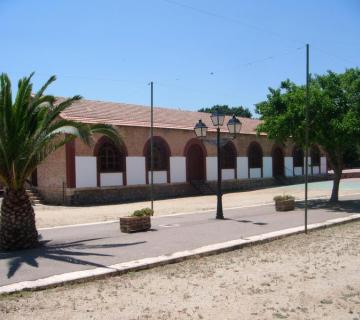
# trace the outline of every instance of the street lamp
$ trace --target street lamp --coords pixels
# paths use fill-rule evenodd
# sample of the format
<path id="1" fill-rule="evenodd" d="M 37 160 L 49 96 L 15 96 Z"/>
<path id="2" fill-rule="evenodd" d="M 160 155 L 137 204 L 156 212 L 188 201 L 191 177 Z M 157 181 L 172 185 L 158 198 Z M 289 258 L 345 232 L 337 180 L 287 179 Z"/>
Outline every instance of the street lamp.
<path id="1" fill-rule="evenodd" d="M 216 127 L 217 135 L 216 143 L 217 145 L 217 167 L 218 172 L 217 177 L 217 208 L 216 219 L 224 219 L 222 204 L 222 195 L 221 182 L 222 178 L 221 159 L 221 149 L 220 132 L 220 128 L 224 122 L 225 115 L 218 112 L 211 114 L 210 117 L 214 126 Z M 228 120 L 227 127 L 229 132 L 234 139 L 237 133 L 239 133 L 241 128 L 241 123 L 234 115 Z M 200 119 L 199 122 L 195 124 L 194 130 L 197 137 L 201 138 L 205 138 L 207 133 L 207 126 Z"/>

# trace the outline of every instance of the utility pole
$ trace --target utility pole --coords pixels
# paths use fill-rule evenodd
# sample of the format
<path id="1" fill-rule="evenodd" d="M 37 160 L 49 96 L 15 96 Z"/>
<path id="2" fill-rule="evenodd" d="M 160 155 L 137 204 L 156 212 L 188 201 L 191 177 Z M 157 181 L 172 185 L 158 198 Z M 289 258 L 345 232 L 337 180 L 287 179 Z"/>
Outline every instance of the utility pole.
<path id="1" fill-rule="evenodd" d="M 308 232 L 307 228 L 308 222 L 308 167 L 309 145 L 309 83 L 310 79 L 309 70 L 309 44 L 306 44 L 306 94 L 305 115 L 305 231 L 306 235 Z"/>
<path id="2" fill-rule="evenodd" d="M 217 130 L 217 208 L 216 219 L 224 219 L 222 203 L 222 177 L 221 156 L 221 143 L 220 132 L 220 128 L 218 125 Z"/>
<path id="3" fill-rule="evenodd" d="M 150 82 L 151 92 L 151 113 L 150 118 L 151 122 L 150 135 L 150 179 L 150 195 L 151 205 L 151 209 L 154 210 L 154 203 L 153 176 L 154 163 L 153 158 L 153 81 Z"/>

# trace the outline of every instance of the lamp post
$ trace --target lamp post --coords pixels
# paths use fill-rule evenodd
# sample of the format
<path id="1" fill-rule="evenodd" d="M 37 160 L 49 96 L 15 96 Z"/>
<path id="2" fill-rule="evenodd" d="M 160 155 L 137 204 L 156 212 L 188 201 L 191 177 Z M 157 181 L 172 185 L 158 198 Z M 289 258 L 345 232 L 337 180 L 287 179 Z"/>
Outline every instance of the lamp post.
<path id="1" fill-rule="evenodd" d="M 221 183 L 222 179 L 221 156 L 221 148 L 220 127 L 224 124 L 225 115 L 218 112 L 211 114 L 210 117 L 214 126 L 216 127 L 217 136 L 216 140 L 217 150 L 217 206 L 216 219 L 224 219 L 222 204 L 222 192 Z M 227 127 L 230 134 L 235 138 L 236 134 L 240 132 L 241 126 L 241 122 L 234 116 L 231 117 L 227 123 Z M 202 138 L 206 137 L 208 127 L 200 119 L 199 122 L 195 124 L 194 130 L 197 137 Z"/>

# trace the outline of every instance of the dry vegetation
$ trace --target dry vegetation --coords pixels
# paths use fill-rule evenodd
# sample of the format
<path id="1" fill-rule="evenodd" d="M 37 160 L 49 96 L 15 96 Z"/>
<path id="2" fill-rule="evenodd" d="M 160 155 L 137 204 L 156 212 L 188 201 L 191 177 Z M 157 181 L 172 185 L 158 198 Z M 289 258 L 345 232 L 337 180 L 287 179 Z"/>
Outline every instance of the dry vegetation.
<path id="1" fill-rule="evenodd" d="M 360 223 L 357 222 L 310 233 L 309 237 L 301 234 L 263 245 L 250 247 L 225 254 L 199 259 L 102 280 L 31 293 L 27 292 L 0 298 L 0 319 L 13 319 L 343 319 L 360 320 Z"/>

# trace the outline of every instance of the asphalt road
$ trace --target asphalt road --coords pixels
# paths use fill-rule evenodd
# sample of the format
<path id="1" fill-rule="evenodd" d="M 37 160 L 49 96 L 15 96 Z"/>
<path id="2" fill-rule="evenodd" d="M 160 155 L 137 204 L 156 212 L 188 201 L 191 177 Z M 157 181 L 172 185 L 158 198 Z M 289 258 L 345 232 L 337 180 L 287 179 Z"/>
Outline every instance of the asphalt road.
<path id="1" fill-rule="evenodd" d="M 34 280 L 68 272 L 84 270 L 99 267 L 150 257 L 154 257 L 197 248 L 207 245 L 243 238 L 303 225 L 304 221 L 303 205 L 299 202 L 295 211 L 285 212 L 276 212 L 273 205 L 224 210 L 225 220 L 216 220 L 214 212 L 192 214 L 152 218 L 152 231 L 129 234 L 124 234 L 120 232 L 118 223 L 109 223 L 83 226 L 56 228 L 39 231 L 44 244 L 41 248 L 31 250 L 8 253 L 0 251 L 0 286 L 28 280 Z M 325 201 L 314 201 L 309 212 L 309 224 L 347 216 L 356 213 L 360 213 L 360 196 L 344 197 L 338 206 L 331 206 Z"/>

